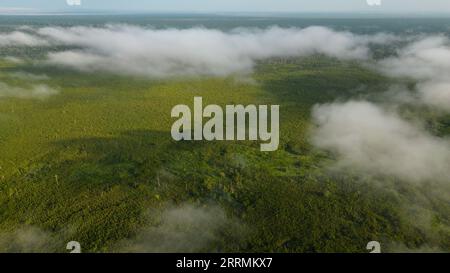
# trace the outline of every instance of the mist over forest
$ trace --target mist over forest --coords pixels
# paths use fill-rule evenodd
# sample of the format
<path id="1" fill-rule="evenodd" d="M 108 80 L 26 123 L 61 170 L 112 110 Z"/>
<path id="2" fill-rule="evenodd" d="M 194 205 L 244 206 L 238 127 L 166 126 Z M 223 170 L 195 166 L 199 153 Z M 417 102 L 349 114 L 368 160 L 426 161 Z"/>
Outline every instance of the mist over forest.
<path id="1" fill-rule="evenodd" d="M 64 252 L 67 241 L 79 241 L 85 252 L 365 252 L 368 241 L 379 241 L 386 252 L 450 252 L 450 20 L 443 18 L 378 19 L 374 18 L 338 18 L 190 16 L 105 15 L 101 16 L 0 16 L 0 252 Z M 180 104 L 191 105 L 195 96 L 202 96 L 205 103 L 223 106 L 230 104 L 280 105 L 280 146 L 276 152 L 260 153 L 258 141 L 173 141 L 170 136 L 172 106 Z"/>

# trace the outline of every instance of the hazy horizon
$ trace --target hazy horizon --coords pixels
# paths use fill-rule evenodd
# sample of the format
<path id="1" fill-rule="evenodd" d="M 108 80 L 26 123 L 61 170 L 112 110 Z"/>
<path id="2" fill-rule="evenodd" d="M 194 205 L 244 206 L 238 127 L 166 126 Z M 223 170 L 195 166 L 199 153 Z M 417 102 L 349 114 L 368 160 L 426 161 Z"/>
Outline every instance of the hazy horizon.
<path id="1" fill-rule="evenodd" d="M 34 1 L 26 0 L 3 0 L 0 6 L 0 14 L 9 14 L 61 12 L 112 12 L 133 13 L 137 12 L 142 13 L 271 13 L 308 14 L 315 13 L 322 14 L 326 13 L 339 14 L 345 13 L 354 14 L 407 14 L 411 13 L 416 14 L 450 14 L 450 3 L 446 0 L 432 0 L 428 1 L 414 0 L 381 0 L 381 5 L 368 5 L 372 0 L 318 0 L 314 1 L 300 0 L 280 0 L 276 1 L 264 0 L 243 0 L 239 1 L 235 0 L 223 1 L 183 0 L 150 1 L 138 0 L 124 1 L 126 0 L 113 0 L 108 2 L 96 0 L 81 0 L 81 5 L 70 5 L 67 3 L 75 0 L 38 0 Z"/>
<path id="2" fill-rule="evenodd" d="M 338 12 L 285 12 L 279 11 L 275 12 L 251 11 L 166 11 L 152 11 L 122 10 L 81 9 L 65 10 L 18 10 L 13 12 L 5 11 L 0 6 L 0 16 L 55 16 L 100 15 L 134 15 L 177 16 L 236 16 L 247 17 L 300 18 L 329 18 L 333 19 L 346 18 L 424 18 L 450 18 L 450 12 L 407 12 L 403 13 L 399 12 Z"/>

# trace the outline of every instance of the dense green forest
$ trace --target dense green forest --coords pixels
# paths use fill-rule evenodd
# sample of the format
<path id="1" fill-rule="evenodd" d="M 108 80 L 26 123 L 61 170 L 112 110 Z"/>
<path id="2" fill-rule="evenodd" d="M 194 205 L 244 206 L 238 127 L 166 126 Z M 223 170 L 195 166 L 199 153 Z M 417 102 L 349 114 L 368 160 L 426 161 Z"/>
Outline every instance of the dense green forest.
<path id="1" fill-rule="evenodd" d="M 315 104 L 357 98 L 377 101 L 382 91 L 401 80 L 388 78 L 355 61 L 343 61 L 319 55 L 293 60 L 274 59 L 258 63 L 253 74 L 245 78 L 238 76 L 185 78 L 158 80 L 101 73 L 85 73 L 61 68 L 35 64 L 31 61 L 20 63 L 5 60 L 0 63 L 0 81 L 15 86 L 28 87 L 19 75 L 48 75 L 29 80 L 35 83 L 44 83 L 59 93 L 45 98 L 0 98 L 0 251 L 66 252 L 66 243 L 73 240 L 80 242 L 84 252 L 161 251 L 246 252 L 368 252 L 365 247 L 369 241 L 380 241 L 383 251 L 409 251 L 420 250 L 450 251 L 450 206 L 445 199 L 434 194 L 433 181 L 423 184 L 404 183 L 395 177 L 365 174 L 360 172 L 333 170 L 334 155 L 311 145 L 311 110 Z M 174 142 L 169 135 L 173 120 L 170 116 L 171 107 L 178 104 L 192 105 L 193 96 L 202 96 L 205 104 L 280 104 L 280 150 L 272 153 L 260 153 L 259 143 L 246 141 L 222 142 Z M 407 117 L 419 114 L 430 130 L 438 136 L 450 135 L 450 117 L 413 105 L 406 105 L 400 110 Z"/>

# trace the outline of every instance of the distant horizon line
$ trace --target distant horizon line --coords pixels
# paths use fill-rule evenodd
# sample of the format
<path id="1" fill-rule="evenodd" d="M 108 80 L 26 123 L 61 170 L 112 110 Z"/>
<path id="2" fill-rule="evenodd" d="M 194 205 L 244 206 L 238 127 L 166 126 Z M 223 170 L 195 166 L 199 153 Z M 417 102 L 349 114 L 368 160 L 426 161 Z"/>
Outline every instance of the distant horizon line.
<path id="1" fill-rule="evenodd" d="M 381 17 L 388 17 L 399 16 L 404 18 L 407 17 L 450 17 L 450 12 L 409 12 L 387 11 L 357 11 L 353 12 L 349 11 L 334 11 L 330 12 L 320 11 L 240 11 L 160 11 L 155 10 L 153 11 L 148 10 L 144 11 L 132 10 L 115 10 L 93 9 L 77 9 L 70 10 L 66 9 L 58 10 L 21 9 L 12 9 L 3 13 L 0 7 L 0 16 L 17 16 L 62 15 L 134 15 L 207 15 L 224 16 L 228 15 L 247 16 L 297 16 L 301 15 L 306 16 L 338 17 L 346 16 L 353 17 L 358 16 Z"/>

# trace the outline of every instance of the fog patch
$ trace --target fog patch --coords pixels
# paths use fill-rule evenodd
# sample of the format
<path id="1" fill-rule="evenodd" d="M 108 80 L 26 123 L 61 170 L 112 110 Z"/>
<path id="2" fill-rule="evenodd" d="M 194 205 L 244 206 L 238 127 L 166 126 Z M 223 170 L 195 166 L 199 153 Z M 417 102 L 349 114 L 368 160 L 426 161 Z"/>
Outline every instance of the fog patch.
<path id="1" fill-rule="evenodd" d="M 0 233 L 0 252 L 5 253 L 43 253 L 48 252 L 55 247 L 55 241 L 50 234 L 40 229 L 35 227 L 28 226 L 26 227 L 22 227 L 12 232 L 8 232 Z"/>
<path id="2" fill-rule="evenodd" d="M 236 237 L 240 234 L 235 230 L 240 229 L 240 225 L 234 220 L 230 219 L 220 207 L 216 206 L 201 207 L 187 204 L 181 206 L 169 208 L 162 212 L 158 218 L 157 222 L 141 230 L 134 238 L 120 242 L 117 247 L 120 252 L 161 252 L 165 253 L 182 252 L 203 252 L 220 251 L 220 247 L 224 234 L 227 233 L 232 237 Z M 153 215 L 157 211 L 151 211 L 148 215 Z"/>
<path id="3" fill-rule="evenodd" d="M 8 62 L 14 64 L 23 64 L 24 62 L 24 60 L 20 58 L 12 56 L 6 56 L 8 57 L 4 57 L 3 59 Z"/>
<path id="4" fill-rule="evenodd" d="M 226 32 L 218 30 L 201 28 L 156 30 L 134 26 L 122 25 L 110 25 L 102 28 L 86 27 L 72 27 L 68 28 L 56 27 L 41 28 L 37 31 L 40 36 L 44 37 L 52 43 L 80 47 L 76 49 L 49 53 L 47 62 L 51 64 L 67 66 L 84 71 L 106 71 L 114 73 L 155 77 L 184 76 L 201 75 L 224 76 L 235 74 L 247 74 L 251 72 L 257 61 L 277 57 L 296 57 L 320 54 L 341 59 L 369 59 L 370 51 L 368 47 L 369 43 L 384 43 L 391 40 L 392 36 L 385 34 L 370 36 L 360 36 L 347 32 L 340 32 L 324 27 L 315 26 L 302 29 L 273 27 L 265 29 L 245 29 L 241 28 Z"/>
<path id="5" fill-rule="evenodd" d="M 16 72 L 10 73 L 7 75 L 10 77 L 15 78 L 23 80 L 32 81 L 39 81 L 48 80 L 50 79 L 47 75 L 43 74 L 34 74 L 26 72 L 18 71 L 20 72 Z"/>
<path id="6" fill-rule="evenodd" d="M 45 99 L 60 92 L 58 90 L 48 86 L 49 85 L 41 84 L 32 85 L 27 88 L 23 87 L 13 86 L 3 82 L 0 82 L 0 98 L 11 98 L 34 99 Z"/>
<path id="7" fill-rule="evenodd" d="M 334 103 L 315 106 L 312 113 L 314 122 L 317 126 L 313 134 L 312 140 L 313 144 L 322 149 L 332 152 L 337 158 L 335 167 L 343 169 L 358 169 L 363 172 L 382 175 L 391 175 L 410 182 L 437 181 L 448 183 L 450 179 L 450 143 L 448 139 L 435 137 L 419 127 L 401 118 L 394 112 L 387 111 L 380 107 L 366 101 L 350 101 L 345 103 Z"/>
<path id="8" fill-rule="evenodd" d="M 405 47 L 398 50 L 398 56 L 388 58 L 379 62 L 379 70 L 384 74 L 395 77 L 403 77 L 412 79 L 419 82 L 416 87 L 417 97 L 417 102 L 446 111 L 450 111 L 450 39 L 445 36 L 433 36 L 420 39 L 412 43 Z"/>
<path id="9" fill-rule="evenodd" d="M 11 46 L 27 46 L 31 47 L 36 46 L 47 46 L 50 44 L 46 40 L 39 37 L 33 34 L 28 33 L 21 31 L 13 31 L 15 32 L 5 33 L 0 33 L 0 47 Z"/>
<path id="10" fill-rule="evenodd" d="M 445 111 L 450 112 L 450 77 L 448 82 L 433 82 L 431 81 L 419 84 L 418 85 L 418 89 L 420 92 L 420 98 L 422 102 L 432 107 L 436 107 L 437 108 Z"/>
<path id="11" fill-rule="evenodd" d="M 448 253 L 442 249 L 438 247 L 426 245 L 424 245 L 420 247 L 415 248 L 413 247 L 409 247 L 402 243 L 391 243 L 393 244 L 389 244 L 386 250 L 387 253 Z"/>

